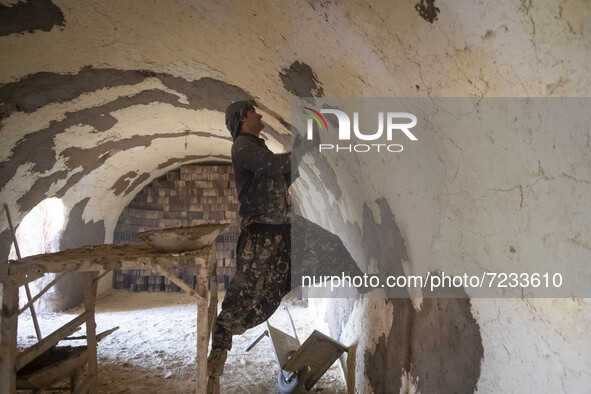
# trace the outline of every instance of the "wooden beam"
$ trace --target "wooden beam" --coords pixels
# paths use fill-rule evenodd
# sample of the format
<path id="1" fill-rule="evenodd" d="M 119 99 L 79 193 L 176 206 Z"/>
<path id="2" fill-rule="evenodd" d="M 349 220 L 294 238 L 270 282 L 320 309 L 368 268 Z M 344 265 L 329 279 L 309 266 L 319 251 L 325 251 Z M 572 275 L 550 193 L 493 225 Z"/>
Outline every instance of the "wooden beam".
<path id="1" fill-rule="evenodd" d="M 34 307 L 30 290 L 28 283 L 23 284 L 25 287 L 28 303 L 34 325 L 35 330 L 38 341 L 42 340 L 42 336 Z M 15 230 L 13 226 L 9 211 L 7 204 L 4 205 L 5 210 L 15 249 L 18 259 L 21 259 L 20 249 L 18 243 L 16 236 Z"/>
<path id="2" fill-rule="evenodd" d="M 117 326 L 113 328 L 102 332 L 96 335 L 97 341 L 98 342 L 99 342 L 107 336 L 111 334 L 120 328 L 121 327 Z M 70 337 L 65 338 L 62 340 L 84 340 L 88 338 L 85 334 L 84 336 Z"/>
<path id="3" fill-rule="evenodd" d="M 38 300 L 41 296 L 42 296 L 65 275 L 65 272 L 57 275 L 55 277 L 50 283 L 46 286 L 34 297 L 24 306 L 20 309 L 19 310 L 19 315 L 25 311 L 29 306 L 31 304 Z"/>
<path id="4" fill-rule="evenodd" d="M 109 273 L 112 271 L 110 270 L 106 270 L 103 272 L 96 278 L 95 277 L 94 281 L 97 285 L 100 280 L 101 279 Z"/>
<path id="5" fill-rule="evenodd" d="M 81 349 L 72 354 L 60 361 L 47 367 L 42 368 L 24 377 L 19 377 L 17 381 L 17 386 L 21 389 L 43 389 L 47 390 L 49 386 L 71 376 L 76 370 L 82 368 L 86 362 L 87 356 L 87 352 Z"/>
<path id="6" fill-rule="evenodd" d="M 14 276 L 37 275 L 48 272 L 85 271 L 96 271 L 130 269 L 150 269 L 151 264 L 156 263 L 165 268 L 183 266 L 194 267 L 195 263 L 200 264 L 205 263 L 211 247 L 208 245 L 192 252 L 173 253 L 159 252 L 144 244 L 137 244 L 117 245 L 107 244 L 109 245 L 89 246 L 66 250 L 59 252 L 25 257 L 21 259 L 13 261 L 9 265 L 9 274 Z"/>
<path id="7" fill-rule="evenodd" d="M 34 327 L 38 341 L 42 340 L 42 336 L 35 309 L 30 290 L 28 283 L 27 282 L 24 286 L 32 319 L 33 321 Z"/>
<path id="8" fill-rule="evenodd" d="M 207 392 L 208 386 L 207 361 L 207 353 L 211 326 L 208 320 L 207 287 L 209 267 L 202 264 L 199 269 L 197 277 L 197 289 L 200 297 L 197 301 L 197 339 L 196 372 L 196 392 L 199 394 Z M 208 262 L 215 261 L 214 247 L 212 245 Z"/>
<path id="9" fill-rule="evenodd" d="M 83 368 L 79 368 L 72 372 L 70 376 L 70 385 L 69 389 L 71 393 L 75 391 L 75 390 L 78 385 Z M 83 367 L 86 363 L 85 363 L 81 366 Z"/>
<path id="10" fill-rule="evenodd" d="M 90 391 L 90 386 L 92 382 L 92 376 L 87 376 L 83 382 L 78 386 L 77 386 L 73 392 L 75 393 L 73 394 L 84 394 Z"/>
<path id="11" fill-rule="evenodd" d="M 19 287 L 36 280 L 43 277 L 46 274 L 43 272 L 28 270 L 28 272 L 10 273 L 11 269 L 9 265 L 9 273 L 11 277 L 12 277 L 14 281 Z"/>
<path id="12" fill-rule="evenodd" d="M 178 286 L 184 291 L 198 299 L 205 301 L 205 299 L 200 295 L 186 283 L 181 279 L 177 277 L 177 276 L 158 264 L 159 263 L 155 263 L 151 265 L 152 269 L 165 277 Z"/>
<path id="13" fill-rule="evenodd" d="M 18 287 L 11 278 L 8 277 L 6 261 L 0 261 L 0 279 L 2 286 L 2 301 L 0 327 L 0 393 L 12 393 L 16 392 L 16 374 L 17 340 L 18 304 Z"/>
<path id="14" fill-rule="evenodd" d="M 47 350 L 56 345 L 61 340 L 70 335 L 78 329 L 80 325 L 84 323 L 87 317 L 88 312 L 86 311 L 81 314 L 42 340 L 18 354 L 16 364 L 16 370 L 19 370 Z"/>
<path id="15" fill-rule="evenodd" d="M 96 272 L 84 272 L 84 301 L 86 317 L 87 354 L 88 353 L 87 363 L 88 367 L 88 376 L 91 381 L 89 388 L 89 393 L 94 394 L 98 394 L 98 371 L 97 348 L 96 326 L 95 317 L 95 299 L 97 286 L 97 282 L 95 279 L 97 275 Z"/>

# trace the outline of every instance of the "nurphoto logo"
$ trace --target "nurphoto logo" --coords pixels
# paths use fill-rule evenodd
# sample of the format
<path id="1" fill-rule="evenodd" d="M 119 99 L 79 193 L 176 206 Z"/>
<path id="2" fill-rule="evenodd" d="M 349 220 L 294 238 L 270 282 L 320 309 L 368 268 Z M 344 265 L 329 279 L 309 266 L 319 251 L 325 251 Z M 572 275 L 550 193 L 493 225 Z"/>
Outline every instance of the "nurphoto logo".
<path id="1" fill-rule="evenodd" d="M 409 130 L 417 125 L 417 117 L 411 113 L 403 112 L 378 112 L 378 130 L 369 134 L 366 130 L 360 130 L 359 121 L 359 112 L 353 112 L 353 133 L 356 139 L 363 141 L 374 141 L 374 143 L 348 144 L 338 144 L 319 143 L 319 151 L 352 152 L 363 153 L 372 151 L 397 153 L 403 151 L 402 144 L 390 143 L 395 133 L 402 132 L 406 137 L 412 141 L 417 141 L 416 136 Z M 303 107 L 304 113 L 310 117 L 307 121 L 307 139 L 311 141 L 314 137 L 314 122 L 317 126 L 318 132 L 323 133 L 329 132 L 328 124 L 323 114 L 335 115 L 338 123 L 338 141 L 351 142 L 351 121 L 349 116 L 343 111 L 336 109 L 322 109 L 318 111 L 308 107 Z M 384 123 L 386 123 L 385 141 L 388 143 L 379 143 L 379 141 L 384 141 Z M 406 120 L 406 122 L 401 122 L 401 120 Z"/>

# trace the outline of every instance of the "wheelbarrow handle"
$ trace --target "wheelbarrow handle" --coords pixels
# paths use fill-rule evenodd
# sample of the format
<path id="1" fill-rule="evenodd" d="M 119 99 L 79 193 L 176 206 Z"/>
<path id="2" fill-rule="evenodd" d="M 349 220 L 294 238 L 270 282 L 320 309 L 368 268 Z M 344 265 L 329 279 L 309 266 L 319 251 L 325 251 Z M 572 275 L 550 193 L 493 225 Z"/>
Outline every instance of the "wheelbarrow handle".
<path id="1" fill-rule="evenodd" d="M 268 330 L 265 330 L 262 334 L 249 345 L 246 349 L 247 352 L 251 350 L 255 345 L 263 339 L 263 337 L 268 336 L 269 336 L 269 334 Z"/>

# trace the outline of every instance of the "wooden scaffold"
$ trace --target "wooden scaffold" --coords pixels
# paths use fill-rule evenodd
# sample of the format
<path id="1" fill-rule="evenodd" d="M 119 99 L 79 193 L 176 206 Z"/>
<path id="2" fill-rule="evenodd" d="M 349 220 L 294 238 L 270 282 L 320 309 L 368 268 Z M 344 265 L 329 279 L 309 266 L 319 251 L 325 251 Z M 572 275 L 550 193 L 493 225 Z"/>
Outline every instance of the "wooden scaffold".
<path id="1" fill-rule="evenodd" d="M 84 247 L 55 253 L 32 256 L 1 264 L 0 277 L 2 285 L 2 317 L 0 325 L 0 393 L 13 393 L 18 389 L 29 389 L 34 392 L 69 377 L 73 393 L 98 393 L 98 383 L 97 343 L 116 328 L 97 335 L 94 308 L 98 280 L 112 270 L 133 269 L 151 269 L 165 277 L 195 298 L 197 306 L 196 393 L 207 392 L 207 352 L 210 332 L 217 308 L 215 238 L 227 225 L 216 224 L 150 232 L 153 238 L 163 235 L 161 239 L 170 246 L 162 248 L 157 244 L 104 245 Z M 17 337 L 18 315 L 28 308 L 68 272 L 84 272 L 84 312 L 45 338 L 41 338 L 38 328 L 38 343 L 17 353 Z M 38 370 L 31 367 L 50 352 L 56 352 L 56 345 L 77 331 L 82 324 L 86 324 L 86 335 L 75 339 L 86 338 L 86 346 L 61 356 L 63 359 L 50 370 L 44 366 Z M 27 305 L 19 310 L 18 289 L 46 273 L 57 273 L 56 277 L 35 297 L 29 297 Z M 192 268 L 198 272 L 195 287 L 190 286 L 170 271 L 175 267 Z M 198 249 L 186 251 L 198 245 L 195 233 L 204 243 Z M 211 299 L 208 306 L 208 279 L 212 286 Z M 86 374 L 80 374 L 86 366 Z M 184 242 L 175 242 L 184 237 Z"/>

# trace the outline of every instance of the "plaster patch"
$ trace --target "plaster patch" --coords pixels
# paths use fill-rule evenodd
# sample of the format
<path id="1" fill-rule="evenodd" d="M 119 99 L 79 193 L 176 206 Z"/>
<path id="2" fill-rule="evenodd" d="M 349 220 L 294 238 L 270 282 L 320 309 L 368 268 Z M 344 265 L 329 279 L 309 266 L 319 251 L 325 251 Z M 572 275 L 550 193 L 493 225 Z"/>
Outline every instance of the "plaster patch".
<path id="1" fill-rule="evenodd" d="M 40 201 L 46 197 L 50 188 L 56 181 L 67 177 L 68 173 L 67 171 L 59 171 L 51 174 L 51 175 L 37 179 L 31 188 L 17 200 L 17 204 L 19 207 L 21 212 L 28 212 L 36 206 Z"/>
<path id="2" fill-rule="evenodd" d="M 316 75 L 310 66 L 295 60 L 288 68 L 283 68 L 279 75 L 285 89 L 290 92 L 299 97 L 320 97 L 324 96 L 324 91 Z"/>
<path id="3" fill-rule="evenodd" d="M 411 355 L 410 347 L 412 332 L 412 325 L 414 310 L 408 299 L 387 299 L 393 309 L 393 321 L 389 332 L 380 336 L 376 344 L 375 349 L 371 350 L 368 346 L 363 354 L 365 374 L 367 378 L 367 383 L 374 393 L 384 393 L 388 392 L 399 393 L 402 385 L 402 379 L 405 371 L 410 371 Z"/>
<path id="4" fill-rule="evenodd" d="M 420 0 L 420 2 L 415 5 L 415 8 L 418 12 L 420 17 L 427 21 L 427 22 L 432 23 L 438 19 L 438 14 L 440 13 L 440 9 L 434 6 L 435 0 Z"/>
<path id="5" fill-rule="evenodd" d="M 80 166 L 74 170 L 72 175 L 71 173 L 63 185 L 55 194 L 59 198 L 63 197 L 69 190 L 83 178 L 84 174 L 84 167 Z"/>
<path id="6" fill-rule="evenodd" d="M 403 373 L 400 393 L 409 394 L 420 394 L 420 391 L 418 391 L 416 384 L 413 383 L 413 381 L 412 377 L 410 373 L 406 371 L 403 372 Z"/>
<path id="7" fill-rule="evenodd" d="M 111 188 L 115 195 L 119 195 L 123 193 L 128 188 L 130 184 L 132 179 L 136 178 L 138 174 L 136 171 L 130 171 L 120 177 Z"/>
<path id="8" fill-rule="evenodd" d="M 84 211 L 91 197 L 87 197 L 73 206 L 69 213 L 66 226 L 62 234 L 60 241 L 60 250 L 70 249 L 88 245 L 99 245 L 104 243 L 105 237 L 105 228 L 103 220 L 96 222 L 92 221 L 86 222 L 83 218 Z M 83 273 L 79 272 L 65 274 L 63 279 L 59 281 L 55 284 L 56 300 L 54 307 L 57 311 L 65 310 L 78 305 L 83 301 Z"/>
<path id="9" fill-rule="evenodd" d="M 160 138 L 182 138 L 182 135 L 171 133 L 161 133 L 147 136 L 136 136 L 118 141 L 108 141 L 103 143 L 95 139 L 93 148 L 85 149 L 71 146 L 61 152 L 60 158 L 64 158 L 66 167 L 71 169 L 82 167 L 83 171 L 70 179 L 58 194 L 62 195 L 83 176 L 102 165 L 114 152 L 140 146 L 148 146 L 150 141 Z M 68 121 L 52 125 L 52 131 L 40 131 L 28 136 L 12 149 L 15 154 L 8 162 L 0 178 L 10 176 L 10 170 L 17 164 L 17 160 L 21 157 L 31 158 L 27 151 L 35 151 L 34 159 L 37 160 L 32 169 L 38 172 L 48 170 L 56 164 L 56 155 L 51 146 L 55 142 L 48 139 L 66 127 L 63 123 L 74 123 L 74 119 L 70 117 Z M 61 173 L 61 177 L 54 178 L 54 181 L 65 178 L 65 174 Z M 202 136 L 211 134 L 197 133 Z M 43 142 L 38 147 L 39 139 Z M 79 130 L 77 127 L 72 130 Z"/>
<path id="10" fill-rule="evenodd" d="M 21 196 L 25 194 L 29 190 L 33 187 L 34 181 L 33 177 L 31 175 L 31 171 L 33 164 L 27 162 L 20 166 L 16 169 L 15 176 L 11 179 L 6 184 L 2 185 L 0 183 L 0 195 L 4 201 L 15 201 L 7 197 L 10 193 L 14 193 L 14 195 Z M 18 220 L 12 219 L 16 222 Z M 1 177 L 1 171 L 0 174 Z"/>
<path id="11" fill-rule="evenodd" d="M 137 178 L 132 182 L 131 183 L 124 192 L 124 195 L 128 195 L 134 191 L 141 185 L 150 178 L 150 173 L 142 173 L 141 175 L 137 176 Z"/>
<path id="12" fill-rule="evenodd" d="M 373 222 L 376 224 L 381 224 L 381 214 L 380 209 L 377 203 L 373 202 L 368 202 L 370 203 L 366 203 L 366 205 L 373 217 Z"/>
<path id="13" fill-rule="evenodd" d="M 118 121 L 110 114 L 117 110 L 131 106 L 159 102 L 167 103 L 174 106 L 197 109 L 201 107 L 223 111 L 230 99 L 251 98 L 238 87 L 208 78 L 190 82 L 182 78 L 148 72 L 105 69 L 94 69 L 86 66 L 77 75 L 64 75 L 44 72 L 31 75 L 20 81 L 4 85 L 0 89 L 1 102 L 14 102 L 21 111 L 31 112 L 52 102 L 62 100 L 72 100 L 83 93 L 106 87 L 140 83 L 146 78 L 159 79 L 168 91 L 157 89 L 145 90 L 131 96 L 118 98 L 111 102 L 69 113 L 64 120 L 52 122 L 47 128 L 28 134 L 19 140 L 11 149 L 12 155 L 2 163 L 5 169 L 0 176 L 0 188 L 14 175 L 19 164 L 31 159 L 29 152 L 34 152 L 34 172 L 45 172 L 53 167 L 56 161 L 56 155 L 54 151 L 55 137 L 74 125 L 89 125 L 99 132 L 111 129 Z M 181 104 L 188 99 L 191 105 Z"/>
<path id="14" fill-rule="evenodd" d="M 389 334 L 380 337 L 374 351 L 367 347 L 365 354 L 365 371 L 373 392 L 399 392 L 408 372 L 412 377 L 412 385 L 416 387 L 418 392 L 429 393 L 474 392 L 480 375 L 480 365 L 483 355 L 483 348 L 480 329 L 471 312 L 469 299 L 447 299 L 428 298 L 423 301 L 422 309 L 416 312 L 409 299 L 389 299 L 394 308 L 393 321 Z"/>
<path id="15" fill-rule="evenodd" d="M 411 297 L 410 300 L 415 310 L 416 311 L 420 311 L 422 305 L 423 299 L 424 298 L 415 297 Z"/>
<path id="16" fill-rule="evenodd" d="M 342 333 L 343 328 L 349 319 L 355 305 L 355 300 L 343 298 L 334 301 L 326 306 L 326 321 L 329 328 L 329 332 L 337 338 L 340 338 Z"/>
<path id="17" fill-rule="evenodd" d="M 471 312 L 470 298 L 425 298 L 420 311 L 414 313 L 411 338 L 411 367 L 410 372 L 413 377 L 413 384 L 417 386 L 418 391 L 424 393 L 438 392 L 443 393 L 472 393 L 476 391 L 481 371 L 481 361 L 484 355 L 483 343 L 479 327 Z"/>
<path id="18" fill-rule="evenodd" d="M 324 205 L 325 200 L 321 198 L 316 198 L 316 194 L 312 195 L 310 190 L 314 187 L 311 184 L 312 181 L 309 174 L 314 172 L 303 170 L 301 163 L 300 165 L 300 176 L 293 185 L 290 192 L 291 192 L 292 201 L 294 201 L 293 208 L 295 213 L 305 216 L 314 222 L 319 223 L 322 217 L 321 212 L 324 212 L 326 208 Z"/>
<path id="19" fill-rule="evenodd" d="M 48 190 L 47 195 L 50 196 L 54 196 L 66 185 L 68 178 L 72 176 L 81 171 L 82 171 L 82 167 L 80 167 L 73 170 L 69 171 L 67 177 L 63 178 L 64 179 L 59 179 L 55 182 L 51 184 Z"/>
<path id="20" fill-rule="evenodd" d="M 0 120 L 4 119 L 10 116 L 17 111 L 18 111 L 17 106 L 13 103 L 7 103 L 9 104 L 4 103 L 0 103 Z"/>
<path id="21" fill-rule="evenodd" d="M 99 245 L 104 243 L 105 232 L 102 220 L 97 222 L 93 221 L 84 221 L 83 217 L 85 209 L 91 199 L 89 196 L 74 205 L 71 209 L 68 215 L 67 224 L 62 235 L 60 243 L 60 250 L 64 250 L 89 245 Z"/>
<path id="22" fill-rule="evenodd" d="M 185 96 L 189 101 L 190 108 L 197 109 L 207 109 L 224 113 L 226 108 L 231 101 L 248 100 L 253 99 L 251 95 L 236 85 L 232 85 L 222 81 L 207 77 L 201 78 L 194 81 L 187 81 L 186 79 L 162 73 L 153 73 L 149 74 L 159 79 L 168 88 Z"/>
<path id="23" fill-rule="evenodd" d="M 97 137 L 92 135 L 95 131 L 94 127 L 88 124 L 83 124 L 79 123 L 66 128 L 63 132 L 56 134 L 53 140 L 55 150 L 59 152 L 70 147 L 77 147 L 83 149 L 89 149 L 97 145 Z"/>
<path id="24" fill-rule="evenodd" d="M 49 72 L 40 72 L 28 75 L 18 81 L 5 84 L 0 87 L 0 96 L 3 102 L 15 103 L 20 111 L 32 112 L 48 104 L 63 101 L 72 101 L 84 93 L 91 92 L 106 88 L 124 85 L 132 85 L 142 82 L 146 76 L 135 70 L 130 71 L 110 69 L 102 69 L 85 66 L 76 74 L 61 74 Z"/>
<path id="25" fill-rule="evenodd" d="M 51 0 L 25 0 L 9 6 L 0 4 L 0 36 L 4 36 L 16 33 L 31 32 L 38 30 L 45 31 L 49 31 L 55 26 L 64 26 L 64 16 L 60 8 L 55 5 Z"/>
<path id="26" fill-rule="evenodd" d="M 156 91 L 145 91 L 129 98 L 120 98 L 115 101 L 102 106 L 85 109 L 70 115 L 63 121 L 52 123 L 48 128 L 31 133 L 19 141 L 12 149 L 12 156 L 2 163 L 5 169 L 0 176 L 0 186 L 5 184 L 14 174 L 20 163 L 30 161 L 34 163 L 33 171 L 44 172 L 51 169 L 56 164 L 56 152 L 54 152 L 54 139 L 56 135 L 64 132 L 67 128 L 80 123 L 92 125 L 97 131 L 106 130 L 114 126 L 118 121 L 107 113 L 131 105 L 146 104 L 160 99 L 167 100 Z M 170 100 L 176 102 L 169 93 L 160 92 Z M 30 152 L 35 152 L 35 156 L 31 156 Z"/>
<path id="27" fill-rule="evenodd" d="M 32 112 L 14 112 L 7 118 L 2 119 L 2 127 L 12 131 L 0 142 L 0 157 L 3 161 L 10 156 L 12 146 L 33 130 L 47 129 L 51 123 L 63 121 L 71 114 L 88 108 L 102 106 L 114 101 L 121 97 L 132 97 L 146 90 L 159 90 L 170 93 L 178 97 L 178 102 L 182 104 L 188 104 L 186 95 L 177 92 L 164 85 L 158 78 L 148 77 L 140 82 L 133 79 L 125 79 L 129 84 L 100 88 L 94 91 L 84 92 L 68 101 L 50 102 Z M 91 146 L 95 142 L 87 137 L 94 129 L 88 124 L 79 123 L 67 128 L 65 135 L 59 133 L 55 139 L 56 149 L 61 149 L 65 146 L 76 144 L 81 147 L 86 145 Z M 48 88 L 39 82 L 38 89 Z M 0 95 L 3 99 L 10 100 L 9 96 Z M 49 88 L 54 87 L 48 80 Z M 17 104 L 12 104 L 15 108 Z"/>
<path id="28" fill-rule="evenodd" d="M 102 166 L 108 158 L 121 151 L 127 151 L 134 148 L 150 146 L 153 140 L 167 138 L 179 138 L 179 135 L 174 133 L 157 134 L 140 136 L 134 136 L 134 137 L 117 141 L 109 141 L 89 149 L 81 149 L 76 147 L 72 147 L 64 150 L 62 154 L 65 159 L 68 168 L 74 168 L 81 167 L 84 169 L 79 173 L 83 176 L 86 175 Z"/>
<path id="29" fill-rule="evenodd" d="M 377 274 L 381 276 L 384 282 L 386 276 L 397 276 L 406 275 L 402 264 L 409 259 L 405 241 L 390 209 L 388 202 L 384 199 L 380 199 L 375 202 L 379 209 L 379 215 L 382 220 L 378 223 L 374 218 L 374 214 L 365 202 L 363 206 L 363 225 L 362 236 L 368 257 L 376 260 L 379 272 Z M 388 289 L 388 294 L 400 297 L 408 297 L 408 289 L 404 288 L 396 288 L 394 289 Z"/>

